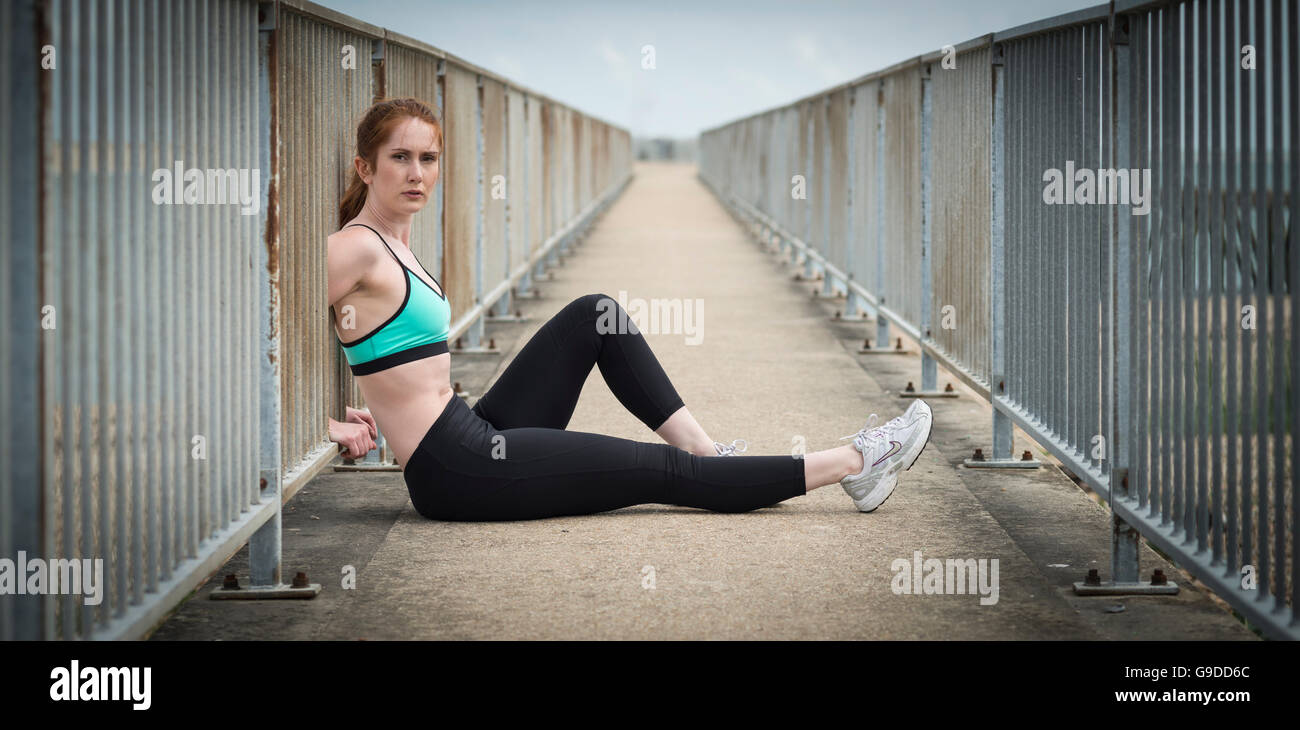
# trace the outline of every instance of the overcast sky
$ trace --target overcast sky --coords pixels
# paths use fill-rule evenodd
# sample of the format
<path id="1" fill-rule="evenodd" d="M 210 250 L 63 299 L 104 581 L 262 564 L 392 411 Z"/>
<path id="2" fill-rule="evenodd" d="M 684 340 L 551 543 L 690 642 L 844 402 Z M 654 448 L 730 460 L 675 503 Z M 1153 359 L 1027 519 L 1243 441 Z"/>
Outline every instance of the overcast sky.
<path id="1" fill-rule="evenodd" d="M 583 2 L 563 0 L 315 0 L 347 15 L 420 39 L 567 104 L 630 130 L 636 136 L 694 136 L 702 131 L 930 51 L 991 32 L 1099 4 L 1081 0 L 927 0 L 912 2 L 905 0 L 684 0 Z M 642 70 L 643 46 L 653 45 L 655 69 Z"/>

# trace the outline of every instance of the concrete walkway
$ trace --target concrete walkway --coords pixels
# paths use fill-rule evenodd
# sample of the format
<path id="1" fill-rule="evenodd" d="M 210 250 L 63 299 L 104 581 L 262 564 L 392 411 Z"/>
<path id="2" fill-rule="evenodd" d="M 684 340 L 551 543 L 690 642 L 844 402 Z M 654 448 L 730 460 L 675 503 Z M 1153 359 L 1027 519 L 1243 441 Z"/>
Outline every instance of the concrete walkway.
<path id="1" fill-rule="evenodd" d="M 1092 567 L 1109 574 L 1108 513 L 1053 465 L 1033 472 L 971 471 L 959 465 L 972 449 L 991 442 L 989 406 L 954 381 L 961 398 L 931 401 L 937 418 L 932 442 L 884 508 L 861 515 L 838 484 L 751 514 L 724 514 L 663 505 L 644 505 L 597 515 L 497 523 L 427 522 L 411 508 L 400 474 L 323 473 L 285 505 L 284 575 L 303 569 L 325 589 L 314 601 L 232 602 L 205 600 L 228 571 L 247 579 L 247 550 L 242 550 L 152 635 L 156 639 L 1249 639 L 1255 637 L 1172 565 L 1144 546 L 1143 573 L 1159 567 L 1184 589 L 1177 597 L 1078 598 L 1069 587 Z M 812 299 L 812 287 L 751 241 L 686 165 L 637 163 L 635 180 L 534 300 L 518 302 L 530 322 L 489 328 L 504 355 L 453 355 L 453 378 L 471 392 L 470 405 L 543 322 L 576 296 L 599 291 L 617 297 L 703 302 L 702 334 L 648 332 L 648 340 L 693 414 L 715 440 L 747 439 L 750 454 L 788 454 L 801 441 L 807 452 L 840 445 L 875 412 L 888 419 L 907 407 L 897 394 L 908 380 L 919 380 L 919 355 L 856 355 L 857 347 L 874 326 L 830 321 L 838 302 Z M 923 558 L 997 560 L 997 597 L 968 594 L 896 594 L 894 561 L 912 563 L 918 550 Z M 649 441 L 659 439 L 622 408 L 594 368 L 569 428 Z M 356 588 L 340 587 L 348 570 L 355 570 Z M 1017 431 L 1016 449 L 1038 448 Z"/>

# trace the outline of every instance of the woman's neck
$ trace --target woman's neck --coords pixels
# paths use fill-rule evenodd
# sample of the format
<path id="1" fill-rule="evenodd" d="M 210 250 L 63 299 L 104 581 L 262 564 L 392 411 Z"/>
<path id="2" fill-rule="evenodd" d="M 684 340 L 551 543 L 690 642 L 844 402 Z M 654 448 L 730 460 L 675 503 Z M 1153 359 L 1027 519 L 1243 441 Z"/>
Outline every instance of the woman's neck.
<path id="1" fill-rule="evenodd" d="M 368 219 L 383 234 L 399 241 L 408 247 L 413 216 L 401 216 L 390 214 L 385 214 L 374 207 L 367 201 L 362 212 L 358 217 Z"/>

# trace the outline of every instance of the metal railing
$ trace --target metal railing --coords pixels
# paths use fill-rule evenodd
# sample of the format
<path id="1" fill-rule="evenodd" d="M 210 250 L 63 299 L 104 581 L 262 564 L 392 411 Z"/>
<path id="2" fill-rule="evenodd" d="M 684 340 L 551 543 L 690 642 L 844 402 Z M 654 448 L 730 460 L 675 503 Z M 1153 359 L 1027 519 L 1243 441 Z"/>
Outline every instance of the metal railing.
<path id="1" fill-rule="evenodd" d="M 907 61 L 787 105 L 703 133 L 700 178 L 762 240 L 801 255 L 806 273 L 823 272 L 823 294 L 846 293 L 849 318 L 862 308 L 875 317 L 880 347 L 896 326 L 921 345 L 921 393 L 934 392 L 939 362 L 993 405 L 993 464 L 1013 466 L 1012 423 L 1019 426 L 1108 501 L 1113 517 L 1110 589 L 1138 592 L 1159 587 L 1139 580 L 1139 534 L 1171 556 L 1270 636 L 1300 639 L 1297 481 L 1291 434 L 1300 403 L 1294 293 L 1300 277 L 1297 265 L 1297 11 L 1293 2 L 1116 2 L 1010 29 Z"/>
<path id="2" fill-rule="evenodd" d="M 443 115 L 446 148 L 432 209 L 417 217 L 411 248 L 445 285 L 455 318 L 449 340 L 467 336 L 473 350 L 494 310 L 502 314 L 619 193 L 631 178 L 631 138 L 627 133 L 435 48 L 302 0 L 210 0 L 93 2 L 21 0 L 3 5 L 5 51 L 1 57 L 0 208 L 8 221 L 0 312 L 13 327 L 0 345 L 0 404 L 7 416 L 0 427 L 0 559 L 103 561 L 102 602 L 66 592 L 0 596 L 0 639 L 138 638 L 245 543 L 250 543 L 251 587 L 280 586 L 280 505 L 338 454 L 325 425 L 348 404 L 362 404 L 330 325 L 326 296 L 325 237 L 334 231 L 360 115 L 377 98 L 414 95 L 434 104 Z"/>

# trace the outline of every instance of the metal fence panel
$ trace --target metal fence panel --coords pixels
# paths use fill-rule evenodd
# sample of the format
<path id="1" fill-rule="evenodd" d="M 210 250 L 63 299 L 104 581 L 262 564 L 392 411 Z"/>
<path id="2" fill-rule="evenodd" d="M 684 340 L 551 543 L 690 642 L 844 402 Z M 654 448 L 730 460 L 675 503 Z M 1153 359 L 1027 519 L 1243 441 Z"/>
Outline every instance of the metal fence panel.
<path id="1" fill-rule="evenodd" d="M 954 55 L 955 68 L 945 68 L 942 63 L 930 63 L 931 123 L 931 247 L 930 259 L 932 283 L 929 330 L 931 339 L 949 359 L 965 367 L 976 379 L 988 386 L 991 353 L 989 268 L 990 264 L 990 157 L 991 87 L 989 50 L 987 46 Z"/>
<path id="2" fill-rule="evenodd" d="M 40 518 L 43 557 L 104 560 L 102 604 L 89 605 L 76 593 L 44 598 L 43 622 L 45 638 L 112 636 L 156 614 L 160 595 L 176 585 L 177 573 L 219 551 L 249 518 L 248 509 L 257 497 L 257 463 L 239 444 L 257 443 L 258 421 L 238 415 L 258 412 L 255 368 L 257 298 L 251 294 L 252 264 L 265 211 L 256 196 L 246 206 L 241 194 L 256 191 L 258 107 L 243 92 L 258 76 L 256 3 L 92 4 L 53 2 L 46 7 L 51 46 L 57 49 L 56 73 L 41 75 L 48 102 L 42 109 L 43 259 L 38 273 L 52 316 L 50 332 L 38 344 L 45 381 L 41 414 L 44 511 Z M 172 67 L 158 69 L 150 39 L 160 38 L 187 50 Z M 226 27 L 231 31 L 214 37 L 211 27 Z"/>
<path id="3" fill-rule="evenodd" d="M 449 62 L 445 64 L 444 90 L 445 148 L 441 171 L 444 189 L 444 208 L 445 288 L 453 313 L 464 311 L 474 306 L 476 293 L 475 280 L 475 244 L 479 234 L 478 213 L 480 183 L 478 153 L 478 90 L 476 73 Z"/>
<path id="4" fill-rule="evenodd" d="M 921 78 L 919 65 L 904 68 L 881 79 L 883 176 L 881 216 L 884 229 L 879 251 L 878 291 L 882 304 L 912 324 L 920 321 L 921 210 L 920 203 L 920 136 Z"/>
<path id="5" fill-rule="evenodd" d="M 1143 403 L 1134 415 L 1133 507 L 1182 552 L 1202 556 L 1232 601 L 1282 624 L 1295 613 L 1297 533 L 1293 436 L 1296 381 L 1294 297 L 1296 283 L 1295 7 L 1285 4 L 1247 0 L 1220 4 L 1187 1 L 1134 13 L 1129 20 L 1134 79 L 1128 123 L 1134 168 L 1151 169 L 1150 213 L 1124 221 L 1133 229 L 1134 367 L 1132 387 Z M 1242 69 L 1240 48 L 1254 43 L 1260 55 L 1256 69 Z M 1288 47 L 1278 41 L 1288 27 L 1292 41 Z M 1244 587 L 1246 573 L 1257 580 L 1257 588 Z"/>

